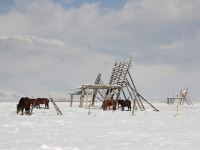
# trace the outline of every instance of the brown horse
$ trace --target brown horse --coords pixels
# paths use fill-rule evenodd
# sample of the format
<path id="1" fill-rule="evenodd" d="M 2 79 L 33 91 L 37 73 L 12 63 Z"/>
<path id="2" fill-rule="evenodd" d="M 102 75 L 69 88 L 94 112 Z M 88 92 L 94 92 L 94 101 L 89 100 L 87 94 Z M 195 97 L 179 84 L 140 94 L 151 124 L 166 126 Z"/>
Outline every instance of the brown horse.
<path id="1" fill-rule="evenodd" d="M 124 107 L 128 107 L 128 112 L 130 110 L 131 112 L 131 101 L 129 100 L 118 100 L 118 108 L 120 104 L 121 108 L 122 106 L 122 111 L 124 111 Z"/>
<path id="2" fill-rule="evenodd" d="M 106 99 L 105 101 L 104 99 L 102 106 L 103 110 L 108 110 L 109 108 L 109 111 L 111 106 L 113 110 L 116 110 L 116 104 L 117 104 L 115 100 L 111 99 Z"/>
<path id="3" fill-rule="evenodd" d="M 25 114 L 30 115 L 30 110 L 31 102 L 29 98 L 27 97 L 22 97 L 17 105 L 17 114 L 21 111 L 22 114 L 20 115 L 24 115 L 24 108 L 25 110 Z"/>
<path id="4" fill-rule="evenodd" d="M 36 105 L 38 105 L 40 109 L 40 104 L 44 104 L 45 105 L 44 109 L 49 109 L 49 99 L 45 98 L 37 98 L 36 101 Z"/>
<path id="5" fill-rule="evenodd" d="M 33 109 L 35 107 L 39 108 L 39 105 L 37 103 L 37 99 L 31 99 L 33 98 L 29 99 L 29 100 Z"/>

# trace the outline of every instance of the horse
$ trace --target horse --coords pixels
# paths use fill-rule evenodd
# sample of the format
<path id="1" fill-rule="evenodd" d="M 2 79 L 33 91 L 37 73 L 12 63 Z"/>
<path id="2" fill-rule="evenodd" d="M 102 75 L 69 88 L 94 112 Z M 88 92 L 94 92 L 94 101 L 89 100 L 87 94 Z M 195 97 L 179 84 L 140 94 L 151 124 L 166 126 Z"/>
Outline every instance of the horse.
<path id="1" fill-rule="evenodd" d="M 131 101 L 129 100 L 118 100 L 118 108 L 120 104 L 121 108 L 122 106 L 122 111 L 124 111 L 124 107 L 128 107 L 128 112 L 130 110 L 131 112 Z"/>
<path id="2" fill-rule="evenodd" d="M 117 100 L 118 104 L 118 108 L 122 107 L 122 102 L 123 104 L 124 100 L 119 99 Z"/>
<path id="3" fill-rule="evenodd" d="M 17 113 L 16 111 L 17 115 L 21 110 L 22 114 L 20 115 L 24 115 L 24 108 L 25 110 L 25 114 L 30 115 L 30 110 L 31 102 L 29 98 L 27 97 L 22 97 L 19 101 L 19 103 L 17 105 Z"/>
<path id="4" fill-rule="evenodd" d="M 29 100 L 31 104 L 32 108 L 37 107 L 35 108 L 39 108 L 39 103 L 37 103 L 37 99 L 31 99 L 33 98 L 29 99 Z"/>
<path id="5" fill-rule="evenodd" d="M 40 107 L 41 109 L 40 104 L 45 104 L 44 110 L 45 109 L 49 109 L 49 99 L 45 98 L 37 98 L 35 101 L 35 102 L 34 106 L 38 106 L 40 110 Z"/>
<path id="6" fill-rule="evenodd" d="M 115 100 L 111 99 L 106 99 L 105 101 L 104 99 L 102 106 L 103 110 L 105 110 L 109 109 L 110 110 L 111 105 L 112 107 L 113 108 L 111 109 L 116 110 L 116 104 L 117 104 Z"/>

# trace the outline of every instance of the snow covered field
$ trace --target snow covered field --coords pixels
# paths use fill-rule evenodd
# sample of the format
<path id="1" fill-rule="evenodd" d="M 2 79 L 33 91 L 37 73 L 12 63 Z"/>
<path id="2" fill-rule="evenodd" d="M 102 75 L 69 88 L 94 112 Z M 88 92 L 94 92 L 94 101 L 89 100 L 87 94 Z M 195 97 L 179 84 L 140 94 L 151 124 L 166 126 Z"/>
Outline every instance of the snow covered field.
<path id="1" fill-rule="evenodd" d="M 69 107 L 69 103 L 57 103 L 63 113 L 62 117 L 57 115 L 52 105 L 50 105 L 50 110 L 43 110 L 45 109 L 38 110 L 34 109 L 34 114 L 31 116 L 22 116 L 16 114 L 16 103 L 12 102 L 0 102 L 0 150 L 15 150 L 64 150 L 132 150 L 130 149 L 139 150 L 200 150 L 200 104 L 195 104 L 192 106 L 180 106 L 180 113 L 176 118 L 176 106 L 172 105 L 167 105 L 163 103 L 153 103 L 161 112 L 156 112 L 149 109 L 146 111 L 137 111 L 133 117 L 131 113 L 126 111 L 103 111 L 99 109 L 91 109 L 91 115 L 88 115 L 88 109 L 75 107 L 71 108 Z"/>

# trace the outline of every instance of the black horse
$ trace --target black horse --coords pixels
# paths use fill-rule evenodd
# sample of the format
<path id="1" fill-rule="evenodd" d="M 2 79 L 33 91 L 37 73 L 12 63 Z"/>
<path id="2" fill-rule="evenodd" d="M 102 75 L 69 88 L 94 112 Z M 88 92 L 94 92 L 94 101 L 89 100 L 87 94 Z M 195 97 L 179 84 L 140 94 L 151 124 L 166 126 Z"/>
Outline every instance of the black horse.
<path id="1" fill-rule="evenodd" d="M 22 97 L 17 105 L 17 114 L 21 111 L 22 114 L 20 115 L 24 115 L 24 108 L 25 110 L 25 114 L 30 115 L 30 110 L 31 102 L 29 98 L 27 97 Z"/>
<path id="2" fill-rule="evenodd" d="M 122 111 L 124 111 L 124 107 L 128 107 L 128 111 L 131 111 L 131 101 L 129 100 L 118 100 L 118 107 L 121 106 L 122 107 Z"/>

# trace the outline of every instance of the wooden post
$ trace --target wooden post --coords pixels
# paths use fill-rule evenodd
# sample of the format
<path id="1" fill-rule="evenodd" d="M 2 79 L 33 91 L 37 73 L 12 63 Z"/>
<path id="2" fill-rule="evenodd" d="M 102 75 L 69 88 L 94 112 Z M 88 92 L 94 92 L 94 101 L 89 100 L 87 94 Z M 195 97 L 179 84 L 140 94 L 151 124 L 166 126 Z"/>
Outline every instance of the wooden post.
<path id="1" fill-rule="evenodd" d="M 177 102 L 177 117 L 179 113 L 178 114 L 179 110 L 179 104 Z"/>
<path id="2" fill-rule="evenodd" d="M 88 107 L 88 90 L 86 88 L 86 100 L 85 98 L 86 102 L 86 110 Z"/>
<path id="3" fill-rule="evenodd" d="M 84 95 L 81 94 L 80 97 L 80 103 L 79 107 L 82 108 L 83 108 Z"/>
<path id="4" fill-rule="evenodd" d="M 91 96 L 89 96 L 89 108 L 88 115 L 90 115 L 91 111 L 92 101 Z"/>
<path id="5" fill-rule="evenodd" d="M 86 90 L 82 89 L 82 92 L 80 96 L 80 103 L 79 107 L 82 108 L 83 108 L 84 97 L 85 91 Z"/>
<path id="6" fill-rule="evenodd" d="M 97 92 L 96 92 L 92 94 L 92 106 L 94 106 L 96 96 Z"/>
<path id="7" fill-rule="evenodd" d="M 73 94 L 70 94 L 70 107 L 72 107 L 73 99 Z"/>
<path id="8" fill-rule="evenodd" d="M 133 102 L 132 113 L 132 117 L 134 115 L 135 107 L 135 105 L 136 97 Z"/>
<path id="9" fill-rule="evenodd" d="M 116 107 L 118 110 L 118 101 L 122 88 L 122 86 L 119 90 L 118 88 L 118 91 L 116 99 Z"/>

